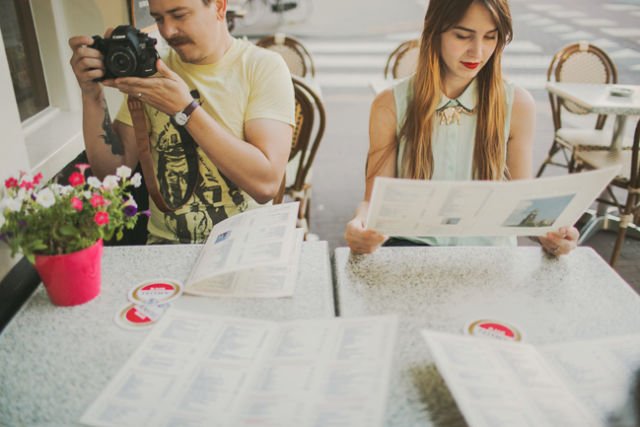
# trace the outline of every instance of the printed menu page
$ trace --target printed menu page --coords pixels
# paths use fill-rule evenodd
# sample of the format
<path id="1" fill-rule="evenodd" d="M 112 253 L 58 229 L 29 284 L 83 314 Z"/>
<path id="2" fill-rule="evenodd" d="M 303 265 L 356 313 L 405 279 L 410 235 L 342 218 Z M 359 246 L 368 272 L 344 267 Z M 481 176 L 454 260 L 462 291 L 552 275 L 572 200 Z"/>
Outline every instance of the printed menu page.
<path id="1" fill-rule="evenodd" d="M 429 346 L 439 371 L 446 382 L 468 424 L 472 427 L 504 427 L 517 425 L 546 426 L 606 426 L 611 416 L 619 411 L 627 401 L 634 370 L 640 367 L 640 335 L 612 339 L 550 345 L 538 348 L 527 344 L 440 333 L 424 330 L 422 334 Z"/>
<path id="2" fill-rule="evenodd" d="M 620 166 L 555 177 L 508 181 L 432 181 L 376 177 L 369 206 L 366 227 L 387 235 L 404 236 L 537 236 L 574 224 L 619 171 Z"/>
<path id="3" fill-rule="evenodd" d="M 299 235 L 296 231 L 296 223 L 298 212 L 298 201 L 253 209 L 231 217 L 215 225 L 202 249 L 186 284 L 185 292 L 205 295 L 209 291 L 216 296 L 233 294 L 237 288 L 243 288 L 246 294 L 246 280 L 236 276 L 227 276 L 221 280 L 220 276 L 240 271 L 254 270 L 262 267 L 279 269 L 282 280 L 293 267 L 289 267 L 297 261 L 300 245 L 296 251 Z M 247 296 L 266 296 L 258 289 L 255 293 L 249 292 Z M 271 274 L 265 274 L 263 269 L 262 274 L 265 278 L 264 283 L 270 280 L 274 280 Z M 233 289 L 224 291 L 224 287 L 232 285 Z"/>
<path id="4" fill-rule="evenodd" d="M 288 297 L 293 296 L 297 281 L 298 269 L 304 234 L 304 229 L 296 229 L 296 237 L 290 258 L 287 263 L 242 270 L 215 276 L 193 283 L 187 288 L 186 292 L 195 295 L 223 297 L 240 297 L 269 298 Z"/>
<path id="5" fill-rule="evenodd" d="M 168 426 L 315 426 L 319 425 L 348 426 L 380 426 L 383 422 L 397 322 L 396 317 L 378 317 L 297 321 L 280 323 L 251 319 L 223 318 L 171 309 L 80 419 L 83 424 L 98 426 L 137 426 L 141 425 Z"/>

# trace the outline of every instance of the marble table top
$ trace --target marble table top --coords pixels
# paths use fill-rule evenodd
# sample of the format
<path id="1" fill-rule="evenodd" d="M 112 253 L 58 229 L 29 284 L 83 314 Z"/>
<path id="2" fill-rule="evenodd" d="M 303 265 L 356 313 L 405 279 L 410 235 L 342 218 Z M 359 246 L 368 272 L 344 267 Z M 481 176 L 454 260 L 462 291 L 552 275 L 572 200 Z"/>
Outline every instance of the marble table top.
<path id="1" fill-rule="evenodd" d="M 387 410 L 386 426 L 465 426 L 464 421 L 435 366 L 427 347 L 419 332 L 424 328 L 461 335 L 467 322 L 487 318 L 514 324 L 523 333 L 525 342 L 538 344 L 595 338 L 640 332 L 640 297 L 592 248 L 580 247 L 570 255 L 557 259 L 547 256 L 537 247 L 502 248 L 494 247 L 427 247 L 423 248 L 382 248 L 373 254 L 353 256 L 346 247 L 335 250 L 334 265 L 339 316 L 394 314 L 399 316 L 398 339 Z"/>
<path id="2" fill-rule="evenodd" d="M 121 328 L 114 323 L 116 312 L 127 303 L 127 291 L 136 284 L 146 280 L 162 278 L 184 281 L 193 265 L 201 245 L 168 245 L 164 246 L 105 247 L 101 295 L 89 303 L 74 307 L 55 307 L 50 303 L 43 287 L 38 288 L 6 328 L 0 336 L 0 426 L 46 426 L 75 425 L 86 408 L 92 402 L 147 335 L 148 330 L 130 331 Z M 327 242 L 304 242 L 295 297 L 278 299 L 222 298 L 209 298 L 184 295 L 174 303 L 174 307 L 223 315 L 276 320 L 288 320 L 304 318 L 333 317 L 334 313 L 331 272 Z"/>

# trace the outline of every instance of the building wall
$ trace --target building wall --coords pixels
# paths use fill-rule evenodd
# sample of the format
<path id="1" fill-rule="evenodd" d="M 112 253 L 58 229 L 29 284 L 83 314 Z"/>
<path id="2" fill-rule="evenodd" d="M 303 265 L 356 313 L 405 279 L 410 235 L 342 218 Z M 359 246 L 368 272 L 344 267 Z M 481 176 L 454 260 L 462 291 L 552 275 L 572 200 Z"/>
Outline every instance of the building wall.
<path id="1" fill-rule="evenodd" d="M 49 179 L 83 149 L 81 126 L 82 122 L 80 93 L 69 63 L 71 52 L 68 46 L 68 38 L 78 34 L 103 34 L 105 28 L 128 22 L 127 0 L 31 0 L 31 4 L 51 106 L 46 110 L 22 123 L 19 117 L 6 55 L 0 54 L 0 107 L 0 127 L 2 134 L 0 141 L 0 178 L 2 183 L 9 176 L 23 170 L 32 173 L 42 172 L 45 179 Z M 18 259 L 11 259 L 7 247 L 0 242 L 0 277 L 4 277 Z M 107 94 L 107 101 L 112 112 L 117 109 L 122 98 L 120 94 L 111 90 Z M 3 40 L 0 33 L 0 48 L 5 52 Z"/>

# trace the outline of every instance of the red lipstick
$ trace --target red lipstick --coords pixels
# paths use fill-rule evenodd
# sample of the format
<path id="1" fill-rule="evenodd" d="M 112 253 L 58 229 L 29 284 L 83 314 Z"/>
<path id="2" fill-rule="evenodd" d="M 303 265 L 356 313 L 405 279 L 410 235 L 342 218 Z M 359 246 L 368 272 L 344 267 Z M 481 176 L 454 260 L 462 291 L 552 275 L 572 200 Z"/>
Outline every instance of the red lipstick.
<path id="1" fill-rule="evenodd" d="M 474 69 L 478 67 L 480 63 L 478 62 L 461 62 L 466 68 L 470 69 Z"/>

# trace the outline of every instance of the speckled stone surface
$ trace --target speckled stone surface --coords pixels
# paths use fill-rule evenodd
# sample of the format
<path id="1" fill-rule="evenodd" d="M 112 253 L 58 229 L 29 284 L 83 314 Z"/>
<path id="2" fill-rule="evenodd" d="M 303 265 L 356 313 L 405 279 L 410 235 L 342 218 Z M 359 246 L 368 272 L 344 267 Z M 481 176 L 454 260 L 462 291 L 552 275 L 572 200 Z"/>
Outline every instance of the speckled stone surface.
<path id="1" fill-rule="evenodd" d="M 418 331 L 425 328 L 452 333 L 461 333 L 468 321 L 490 318 L 512 323 L 520 329 L 527 343 L 540 344 L 640 332 L 640 297 L 591 248 L 581 247 L 568 256 L 553 260 L 536 247 L 502 248 L 439 247 L 435 248 L 382 248 L 372 255 L 352 256 L 347 248 L 336 249 L 334 261 L 339 316 L 357 316 L 383 314 L 397 314 L 400 318 L 397 347 L 386 417 L 386 426 L 462 426 L 466 425 L 442 379 L 435 368 L 427 347 Z"/>
<path id="2" fill-rule="evenodd" d="M 50 303 L 43 287 L 38 288 L 0 336 L 0 426 L 60 426 L 75 425 L 84 411 L 147 335 L 148 331 L 128 331 L 117 326 L 113 320 L 117 311 L 127 303 L 127 290 L 141 281 L 156 278 L 170 278 L 185 281 L 201 247 L 197 244 L 171 246 L 123 247 L 105 247 L 101 295 L 89 303 L 71 308 L 55 307 Z M 177 307 L 224 315 L 280 320 L 304 318 L 333 317 L 334 311 L 331 274 L 327 242 L 304 242 L 297 287 L 293 298 L 268 299 L 231 299 L 184 296 L 173 304 Z"/>

